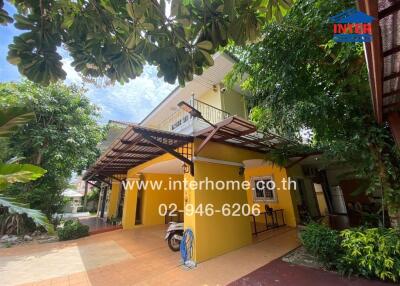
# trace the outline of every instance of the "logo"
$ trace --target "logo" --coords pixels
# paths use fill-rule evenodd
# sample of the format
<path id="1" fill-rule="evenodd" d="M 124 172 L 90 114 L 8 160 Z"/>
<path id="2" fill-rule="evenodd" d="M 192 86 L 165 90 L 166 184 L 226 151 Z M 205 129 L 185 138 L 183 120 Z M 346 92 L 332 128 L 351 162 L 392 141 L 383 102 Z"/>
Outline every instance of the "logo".
<path id="1" fill-rule="evenodd" d="M 375 18 L 368 15 L 353 8 L 331 17 L 329 19 L 331 23 L 334 23 L 333 27 L 334 35 L 333 39 L 337 42 L 372 42 L 372 22 Z"/>

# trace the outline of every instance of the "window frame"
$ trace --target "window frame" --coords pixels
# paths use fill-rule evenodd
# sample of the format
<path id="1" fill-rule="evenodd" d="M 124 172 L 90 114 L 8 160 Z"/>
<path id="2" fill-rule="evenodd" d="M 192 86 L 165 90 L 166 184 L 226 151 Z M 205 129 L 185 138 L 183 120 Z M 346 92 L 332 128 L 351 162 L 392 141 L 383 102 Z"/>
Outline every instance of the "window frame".
<path id="1" fill-rule="evenodd" d="M 253 194 L 253 202 L 276 203 L 278 202 L 278 199 L 276 189 L 276 183 L 274 179 L 273 175 L 266 175 L 264 176 L 259 176 L 251 177 L 251 186 Z M 264 197 L 262 198 L 257 196 L 257 192 L 255 186 L 255 182 L 260 180 L 264 181 L 266 180 L 270 180 L 275 182 L 275 188 L 271 190 L 273 198 L 271 199 L 266 197 L 265 194 L 265 190 L 263 190 Z"/>

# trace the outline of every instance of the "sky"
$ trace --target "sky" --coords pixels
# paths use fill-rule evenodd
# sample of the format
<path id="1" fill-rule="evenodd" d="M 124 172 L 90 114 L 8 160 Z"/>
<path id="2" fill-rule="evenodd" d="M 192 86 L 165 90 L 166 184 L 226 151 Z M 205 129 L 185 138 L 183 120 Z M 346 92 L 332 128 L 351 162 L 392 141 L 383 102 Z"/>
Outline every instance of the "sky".
<path id="1" fill-rule="evenodd" d="M 100 108 L 101 117 L 99 121 L 104 124 L 110 120 L 117 120 L 138 123 L 176 87 L 164 82 L 163 78 L 158 78 L 156 68 L 152 66 L 146 66 L 142 75 L 126 84 L 122 85 L 117 83 L 112 86 L 102 87 L 97 87 L 91 84 L 83 83 L 79 75 L 70 64 L 73 58 L 68 57 L 68 53 L 65 50 L 62 54 L 67 56 L 63 60 L 63 67 L 67 74 L 66 84 L 77 84 L 86 88 L 89 99 Z M 0 26 L 0 82 L 15 81 L 20 81 L 22 78 L 18 71 L 16 66 L 9 64 L 6 59 L 8 51 L 8 45 L 13 42 L 13 37 L 24 31 L 16 29 L 12 24 L 5 26 Z M 5 8 L 11 16 L 16 12 L 15 8 L 7 2 L 5 2 Z"/>

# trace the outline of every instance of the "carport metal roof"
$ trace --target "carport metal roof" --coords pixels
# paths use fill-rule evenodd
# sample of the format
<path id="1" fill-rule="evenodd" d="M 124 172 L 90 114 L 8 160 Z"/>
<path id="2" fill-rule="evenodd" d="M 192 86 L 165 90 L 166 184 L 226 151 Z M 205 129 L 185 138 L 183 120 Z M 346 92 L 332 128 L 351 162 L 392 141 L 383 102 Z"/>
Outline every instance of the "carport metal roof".
<path id="1" fill-rule="evenodd" d="M 169 153 L 186 163 L 192 165 L 191 156 L 191 142 L 193 142 L 193 136 L 185 135 L 143 127 L 135 124 L 129 124 L 125 130 L 109 147 L 91 167 L 87 170 L 83 176 L 83 180 L 104 180 L 108 177 L 119 179 L 121 174 L 126 174 L 128 170 L 163 154 Z"/>
<path id="2" fill-rule="evenodd" d="M 96 180 L 106 182 L 108 177 L 119 180 L 123 179 L 128 170 L 163 154 L 169 153 L 190 166 L 190 171 L 193 172 L 193 166 L 192 157 L 197 155 L 206 144 L 210 141 L 231 145 L 236 147 L 261 153 L 265 153 L 278 147 L 283 144 L 293 144 L 293 142 L 271 133 L 263 133 L 257 132 L 256 126 L 250 122 L 235 116 L 231 116 L 213 126 L 203 129 L 192 136 L 154 129 L 141 126 L 134 124 L 129 124 L 125 130 L 87 171 L 83 176 L 84 181 Z M 192 150 L 192 143 L 195 138 L 205 139 L 196 150 Z"/>
<path id="3" fill-rule="evenodd" d="M 205 139 L 194 153 L 196 155 L 200 152 L 209 141 L 218 142 L 236 146 L 237 147 L 253 151 L 265 153 L 273 149 L 282 144 L 291 144 L 293 142 L 272 133 L 266 132 L 258 132 L 256 126 L 252 123 L 236 116 L 232 116 L 216 124 L 215 127 L 211 126 L 200 131 L 195 134 L 195 137 Z"/>

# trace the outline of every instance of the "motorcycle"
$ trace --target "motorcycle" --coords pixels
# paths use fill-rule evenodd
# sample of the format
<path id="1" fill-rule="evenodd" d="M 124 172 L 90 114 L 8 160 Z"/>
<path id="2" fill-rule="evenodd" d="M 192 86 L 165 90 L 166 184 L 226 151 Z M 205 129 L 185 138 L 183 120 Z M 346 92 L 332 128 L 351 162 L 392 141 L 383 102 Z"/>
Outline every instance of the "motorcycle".
<path id="1" fill-rule="evenodd" d="M 166 232 L 165 240 L 167 240 L 169 248 L 173 251 L 176 252 L 180 250 L 180 244 L 182 240 L 184 231 L 184 223 L 170 222 L 168 228 Z"/>

